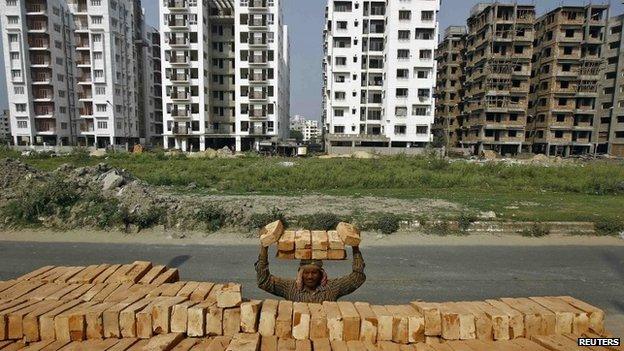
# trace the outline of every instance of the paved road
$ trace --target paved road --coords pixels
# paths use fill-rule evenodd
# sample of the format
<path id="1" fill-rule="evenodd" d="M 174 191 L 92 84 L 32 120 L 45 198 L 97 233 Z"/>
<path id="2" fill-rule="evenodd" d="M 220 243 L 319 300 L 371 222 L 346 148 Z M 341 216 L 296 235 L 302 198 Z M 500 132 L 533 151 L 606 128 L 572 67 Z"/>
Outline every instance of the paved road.
<path id="1" fill-rule="evenodd" d="M 544 247 L 450 246 L 369 247 L 362 250 L 366 263 L 367 283 L 348 299 L 371 301 L 375 303 L 403 303 L 416 299 L 436 301 L 453 300 L 478 300 L 503 296 L 572 295 L 607 309 L 610 313 L 624 314 L 624 250 L 620 247 L 548 246 Z M 12 278 L 44 265 L 84 265 L 107 262 L 125 263 L 137 260 L 147 260 L 180 268 L 182 278 L 189 280 L 235 281 L 243 283 L 246 297 L 267 297 L 265 293 L 256 288 L 253 264 L 257 255 L 257 248 L 253 246 L 141 245 L 11 242 L 0 242 L 0 280 Z M 287 277 L 295 275 L 296 263 L 272 260 L 272 273 Z M 327 262 L 330 278 L 347 273 L 351 265 L 346 262 Z"/>

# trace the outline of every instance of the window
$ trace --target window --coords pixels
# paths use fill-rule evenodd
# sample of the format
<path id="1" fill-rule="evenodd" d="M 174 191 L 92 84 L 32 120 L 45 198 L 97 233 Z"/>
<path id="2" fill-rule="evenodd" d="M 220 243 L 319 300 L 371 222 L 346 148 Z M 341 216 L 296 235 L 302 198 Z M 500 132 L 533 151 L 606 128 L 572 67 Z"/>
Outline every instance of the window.
<path id="1" fill-rule="evenodd" d="M 19 95 L 23 95 L 24 93 L 24 87 L 22 86 L 18 86 L 14 87 L 14 94 Z"/>
<path id="2" fill-rule="evenodd" d="M 335 92 L 334 95 L 336 100 L 345 100 L 346 96 L 346 93 L 344 92 Z"/>
<path id="3" fill-rule="evenodd" d="M 426 22 L 433 21 L 434 13 L 433 11 L 422 11 L 421 14 L 421 21 Z"/>
<path id="4" fill-rule="evenodd" d="M 105 95 L 106 93 L 106 88 L 104 87 L 96 87 L 95 90 L 95 94 L 98 95 Z"/>
<path id="5" fill-rule="evenodd" d="M 401 106 L 397 106 L 395 109 L 395 116 L 400 117 L 406 117 L 407 115 L 407 107 Z"/>
<path id="6" fill-rule="evenodd" d="M 101 34 L 93 34 L 92 37 L 94 43 L 96 42 L 100 42 L 102 41 L 102 37 Z"/>
<path id="7" fill-rule="evenodd" d="M 346 30 L 348 27 L 348 22 L 346 21 L 337 21 L 337 28 L 342 30 Z"/>
<path id="8" fill-rule="evenodd" d="M 342 109 L 334 109 L 334 116 L 337 117 L 343 117 L 344 115 L 344 110 Z"/>
<path id="9" fill-rule="evenodd" d="M 397 69 L 397 78 L 400 79 L 405 79 L 409 78 L 409 70 L 407 69 Z"/>
<path id="10" fill-rule="evenodd" d="M 101 0 L 91 0 L 91 6 L 101 6 Z"/>
<path id="11" fill-rule="evenodd" d="M 99 112 L 106 112 L 107 110 L 107 105 L 105 104 L 97 104 L 96 107 L 96 111 Z"/>
<path id="12" fill-rule="evenodd" d="M 416 134 L 428 134 L 428 126 L 416 126 Z"/>
<path id="13" fill-rule="evenodd" d="M 419 79 L 427 79 L 429 76 L 429 70 L 416 69 L 416 77 Z"/>
<path id="14" fill-rule="evenodd" d="M 406 126 L 404 125 L 398 125 L 394 126 L 394 133 L 398 135 L 402 135 L 406 134 Z"/>
<path id="15" fill-rule="evenodd" d="M 7 16 L 8 25 L 9 24 L 18 24 L 19 22 L 19 17 L 17 16 Z"/>
<path id="16" fill-rule="evenodd" d="M 11 52 L 10 55 L 11 60 L 19 60 L 20 57 L 19 52 Z"/>
<path id="17" fill-rule="evenodd" d="M 428 116 L 429 114 L 429 108 L 431 108 L 427 105 L 413 105 L 412 108 L 412 115 L 415 116 Z"/>
<path id="18" fill-rule="evenodd" d="M 17 6 L 17 0 L 7 0 L 6 2 L 8 6 Z"/>
<path id="19" fill-rule="evenodd" d="M 401 40 L 409 40 L 410 38 L 410 31 L 408 30 L 399 30 L 398 33 L 398 39 Z"/>
<path id="20" fill-rule="evenodd" d="M 407 49 L 398 49 L 397 54 L 398 59 L 409 59 L 409 55 L 410 51 Z"/>
<path id="21" fill-rule="evenodd" d="M 418 97 L 421 99 L 426 99 L 430 97 L 430 89 L 418 89 Z"/>
<path id="22" fill-rule="evenodd" d="M 420 40 L 430 40 L 434 39 L 434 29 L 424 28 L 416 28 L 415 33 L 415 39 Z"/>
<path id="23" fill-rule="evenodd" d="M 16 113 L 17 112 L 26 112 L 26 104 L 15 104 Z"/>
<path id="24" fill-rule="evenodd" d="M 21 129 L 29 128 L 28 127 L 28 122 L 26 121 L 17 121 L 17 127 Z"/>
<path id="25" fill-rule="evenodd" d="M 406 21 L 411 19 L 411 11 L 407 10 L 400 10 L 399 13 L 399 20 L 401 20 Z"/>
<path id="26" fill-rule="evenodd" d="M 341 74 L 337 74 L 336 76 L 335 74 L 335 82 L 339 83 L 343 83 L 346 82 L 346 76 Z"/>
<path id="27" fill-rule="evenodd" d="M 94 70 L 94 76 L 96 79 L 101 78 L 103 78 L 104 74 L 103 70 Z"/>
<path id="28" fill-rule="evenodd" d="M 339 134 L 344 134 L 344 126 L 334 126 L 334 133 Z"/>
<path id="29" fill-rule="evenodd" d="M 335 60 L 335 64 L 338 66 L 342 66 L 346 65 L 347 60 L 346 57 L 336 57 Z"/>
<path id="30" fill-rule="evenodd" d="M 92 16 L 91 19 L 93 24 L 102 24 L 103 17 L 101 16 Z"/>
<path id="31" fill-rule="evenodd" d="M 430 50 L 426 49 L 428 50 L 420 50 L 419 57 L 422 60 L 431 60 L 432 58 L 432 50 Z"/>
<path id="32" fill-rule="evenodd" d="M 97 124 L 97 128 L 100 129 L 106 129 L 108 128 L 107 123 L 106 121 L 98 121 Z"/>
<path id="33" fill-rule="evenodd" d="M 14 43 L 18 42 L 19 40 L 18 35 L 16 34 L 9 34 L 8 39 L 9 37 L 9 42 Z"/>
<path id="34" fill-rule="evenodd" d="M 396 97 L 399 98 L 407 98 L 408 96 L 408 89 L 406 88 L 397 88 L 396 91 Z"/>

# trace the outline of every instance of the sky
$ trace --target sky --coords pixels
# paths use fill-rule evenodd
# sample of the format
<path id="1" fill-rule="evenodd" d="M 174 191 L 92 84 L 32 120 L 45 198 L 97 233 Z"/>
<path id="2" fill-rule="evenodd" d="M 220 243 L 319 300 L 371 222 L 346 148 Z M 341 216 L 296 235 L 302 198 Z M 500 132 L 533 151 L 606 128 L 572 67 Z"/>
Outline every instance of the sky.
<path id="1" fill-rule="evenodd" d="M 309 119 L 320 120 L 322 105 L 321 95 L 322 91 L 322 31 L 324 24 L 324 10 L 327 0 L 283 0 L 284 8 L 284 20 L 289 27 L 291 50 L 291 115 L 301 115 Z M 450 25 L 464 25 L 471 9 L 476 3 L 492 1 L 467 0 L 442 0 L 441 9 L 439 14 L 440 28 L 441 32 Z M 535 1 L 518 1 L 518 3 L 536 4 L 538 15 L 563 4 L 568 5 L 581 5 L 587 3 L 587 0 L 539 0 Z M 146 11 L 146 21 L 153 26 L 158 26 L 158 5 L 161 0 L 142 0 Z M 0 60 L 0 108 L 4 109 L 8 106 L 5 79 L 4 60 Z M 624 7 L 623 0 L 612 0 L 611 15 L 613 16 L 624 13 Z M 592 1 L 596 3 L 606 3 L 603 1 Z"/>

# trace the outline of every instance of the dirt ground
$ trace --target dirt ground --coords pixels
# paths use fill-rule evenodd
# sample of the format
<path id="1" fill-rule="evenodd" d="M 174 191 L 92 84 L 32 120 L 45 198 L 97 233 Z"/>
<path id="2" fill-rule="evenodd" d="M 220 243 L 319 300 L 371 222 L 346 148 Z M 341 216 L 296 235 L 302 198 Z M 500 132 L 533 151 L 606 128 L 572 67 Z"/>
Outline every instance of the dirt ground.
<path id="1" fill-rule="evenodd" d="M 407 215 L 429 215 L 437 213 L 448 213 L 461 212 L 462 208 L 460 204 L 438 199 L 403 199 L 367 196 L 363 197 L 355 197 L 320 195 L 283 196 L 229 195 L 225 196 L 215 195 L 183 195 L 186 197 L 222 203 L 226 206 L 236 208 L 247 207 L 255 213 L 264 213 L 275 207 L 283 210 L 289 215 L 294 216 L 307 215 L 322 212 L 334 213 L 340 215 L 348 215 L 352 213 L 372 213 L 382 211 L 388 213 L 399 213 Z"/>
<path id="2" fill-rule="evenodd" d="M 143 231 L 137 234 L 126 234 L 122 232 L 89 231 L 81 230 L 62 232 L 43 230 L 25 230 L 0 232 L 0 241 L 60 242 L 111 243 L 134 243 L 168 245 L 258 245 L 258 240 L 254 233 L 227 231 L 212 233 L 160 230 L 155 229 Z M 419 246 L 435 245 L 464 246 L 559 246 L 573 245 L 584 246 L 624 246 L 624 239 L 617 237 L 572 236 L 564 235 L 551 235 L 539 238 L 529 238 L 514 234 L 481 234 L 465 236 L 443 236 L 427 235 L 417 232 L 405 232 L 389 235 L 385 235 L 369 232 L 363 232 L 362 247 L 414 245 Z"/>

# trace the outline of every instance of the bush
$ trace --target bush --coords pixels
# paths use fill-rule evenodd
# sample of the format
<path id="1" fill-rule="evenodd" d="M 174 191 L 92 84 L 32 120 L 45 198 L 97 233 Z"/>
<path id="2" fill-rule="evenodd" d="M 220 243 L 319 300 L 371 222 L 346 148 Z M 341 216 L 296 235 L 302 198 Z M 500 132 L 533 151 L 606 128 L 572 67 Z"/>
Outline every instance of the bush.
<path id="1" fill-rule="evenodd" d="M 453 231 L 449 222 L 444 220 L 440 220 L 442 221 L 436 221 L 432 222 L 430 226 L 428 226 L 428 231 L 432 234 L 442 236 L 446 236 L 458 233 L 454 229 Z"/>
<path id="2" fill-rule="evenodd" d="M 206 223 L 206 229 L 210 231 L 216 231 L 223 227 L 227 220 L 227 215 L 223 208 L 215 204 L 203 204 L 198 211 L 196 219 L 201 222 Z"/>
<path id="3" fill-rule="evenodd" d="M 251 229 L 258 229 L 263 227 L 268 224 L 277 220 L 281 220 L 285 227 L 288 223 L 285 215 L 278 207 L 273 207 L 269 212 L 263 213 L 258 213 L 252 214 L 248 224 Z"/>
<path id="4" fill-rule="evenodd" d="M 397 215 L 390 213 L 386 213 L 378 216 L 375 220 L 373 224 L 373 229 L 377 230 L 386 235 L 392 234 L 398 231 L 400 227 L 401 218 Z"/>
<path id="5" fill-rule="evenodd" d="M 58 212 L 62 215 L 66 215 L 71 207 L 80 200 L 80 196 L 76 190 L 76 187 L 58 177 L 54 177 L 51 181 L 41 185 L 36 185 L 23 188 L 18 194 L 19 199 L 10 201 L 3 209 L 3 215 L 19 223 L 30 224 L 35 224 L 39 222 L 39 217 L 44 216 L 48 216 Z"/>
<path id="6" fill-rule="evenodd" d="M 331 213 L 315 213 L 315 214 L 304 216 L 298 218 L 298 225 L 304 228 L 312 230 L 334 230 L 337 226 L 341 219 L 338 215 Z"/>
<path id="7" fill-rule="evenodd" d="M 459 217 L 458 219 L 459 229 L 462 231 L 467 231 L 470 227 L 470 226 L 473 222 L 477 221 L 477 217 L 466 213 L 462 213 Z"/>
<path id="8" fill-rule="evenodd" d="M 122 213 L 119 207 L 119 201 L 114 198 L 105 198 L 96 193 L 88 194 L 83 201 L 89 205 L 83 214 L 80 214 L 85 218 L 91 218 L 95 220 L 94 225 L 100 229 L 109 229 L 114 227 L 123 223 L 123 218 Z"/>
<path id="9" fill-rule="evenodd" d="M 125 205 L 121 210 L 121 216 L 124 223 L 126 227 L 132 224 L 137 226 L 141 230 L 150 228 L 160 223 L 161 219 L 164 214 L 164 210 L 160 208 L 156 208 L 154 207 L 140 211 L 130 213 L 129 209 Z"/>
<path id="10" fill-rule="evenodd" d="M 542 237 L 547 235 L 550 234 L 550 226 L 546 224 L 537 222 L 532 224 L 530 228 L 525 228 L 521 233 L 522 236 L 529 237 Z"/>
<path id="11" fill-rule="evenodd" d="M 624 220 L 603 220 L 595 223 L 596 233 L 600 235 L 616 235 L 624 231 Z"/>

